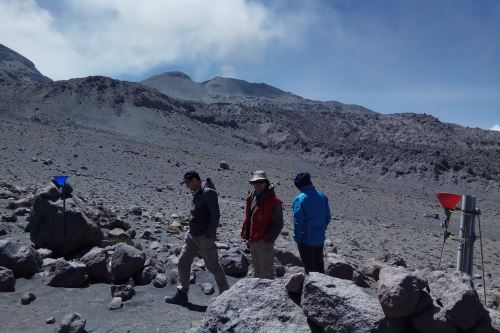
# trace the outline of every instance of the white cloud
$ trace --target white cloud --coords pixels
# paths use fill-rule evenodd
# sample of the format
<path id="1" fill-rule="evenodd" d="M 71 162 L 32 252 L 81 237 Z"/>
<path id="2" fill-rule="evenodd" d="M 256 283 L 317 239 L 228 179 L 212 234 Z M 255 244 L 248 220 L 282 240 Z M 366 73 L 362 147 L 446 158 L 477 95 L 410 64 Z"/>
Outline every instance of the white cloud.
<path id="1" fill-rule="evenodd" d="M 495 131 L 500 131 L 500 125 L 498 124 L 495 125 L 491 128 L 489 129 Z"/>
<path id="2" fill-rule="evenodd" d="M 300 39 L 309 22 L 313 20 L 312 14 L 307 10 L 286 13 L 253 1 L 245 0 L 188 0 L 178 1 L 152 0 L 139 2 L 132 0 L 69 0 L 63 4 L 64 9 L 47 11 L 32 0 L 0 0 L 0 21 L 5 28 L 0 29 L 0 42 L 29 58 L 42 73 L 54 79 L 60 79 L 97 74 L 114 75 L 129 73 L 140 74 L 157 67 L 182 61 L 205 67 L 212 65 L 219 66 L 221 72 L 234 72 L 234 63 L 258 61 L 269 47 L 291 45 Z"/>

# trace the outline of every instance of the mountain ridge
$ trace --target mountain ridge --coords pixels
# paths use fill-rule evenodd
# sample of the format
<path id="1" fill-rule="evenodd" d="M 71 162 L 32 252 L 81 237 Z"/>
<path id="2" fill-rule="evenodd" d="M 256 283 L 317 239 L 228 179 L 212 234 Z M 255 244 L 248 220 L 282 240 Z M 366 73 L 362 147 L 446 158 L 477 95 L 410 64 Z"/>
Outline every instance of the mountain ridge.
<path id="1" fill-rule="evenodd" d="M 52 80 L 42 75 L 31 61 L 23 56 L 0 43 L 0 69 L 0 84 L 7 83 L 10 81 L 15 81 L 21 83 L 29 83 L 50 82 Z"/>

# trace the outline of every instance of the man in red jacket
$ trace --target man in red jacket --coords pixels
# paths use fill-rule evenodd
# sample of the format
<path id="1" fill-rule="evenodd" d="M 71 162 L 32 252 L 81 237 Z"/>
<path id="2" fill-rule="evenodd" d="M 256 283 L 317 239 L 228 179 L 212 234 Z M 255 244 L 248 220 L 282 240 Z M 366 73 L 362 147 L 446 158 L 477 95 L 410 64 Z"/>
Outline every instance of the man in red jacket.
<path id="1" fill-rule="evenodd" d="M 249 242 L 253 268 L 254 266 L 255 277 L 259 278 L 274 279 L 274 268 L 273 264 L 274 256 L 274 243 L 283 227 L 283 219 L 282 202 L 276 195 L 273 187 L 270 183 L 264 171 L 256 171 L 248 182 L 253 185 L 254 189 L 246 199 L 246 214 L 241 233 L 241 237 Z"/>

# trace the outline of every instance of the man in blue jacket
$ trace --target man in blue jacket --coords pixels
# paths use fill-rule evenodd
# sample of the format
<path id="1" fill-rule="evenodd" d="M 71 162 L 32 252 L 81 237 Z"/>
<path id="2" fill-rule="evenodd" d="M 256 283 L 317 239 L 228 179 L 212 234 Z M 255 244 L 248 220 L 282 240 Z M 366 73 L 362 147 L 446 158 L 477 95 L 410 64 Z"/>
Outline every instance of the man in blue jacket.
<path id="1" fill-rule="evenodd" d="M 316 190 L 311 181 L 309 172 L 301 172 L 295 177 L 294 183 L 300 192 L 294 199 L 292 204 L 293 210 L 294 239 L 297 244 L 301 259 L 305 269 L 306 275 L 310 272 L 319 272 L 324 273 L 323 251 L 326 229 L 331 219 L 331 215 L 327 197 L 323 193 Z"/>

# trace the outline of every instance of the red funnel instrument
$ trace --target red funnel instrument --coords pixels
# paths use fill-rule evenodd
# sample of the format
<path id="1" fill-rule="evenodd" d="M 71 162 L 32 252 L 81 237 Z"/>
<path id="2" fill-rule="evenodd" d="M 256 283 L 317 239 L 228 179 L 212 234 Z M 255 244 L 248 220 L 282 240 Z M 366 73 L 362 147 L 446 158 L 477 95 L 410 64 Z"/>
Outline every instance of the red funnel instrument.
<path id="1" fill-rule="evenodd" d="M 445 210 L 454 210 L 457 205 L 462 198 L 462 195 L 451 193 L 442 192 L 438 192 L 437 194 L 436 192 L 436 196 L 442 206 Z"/>

